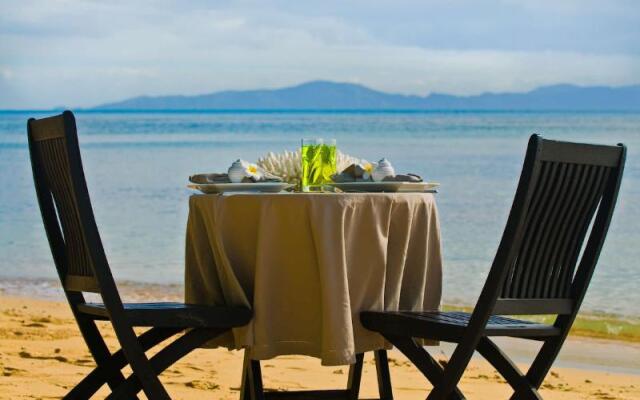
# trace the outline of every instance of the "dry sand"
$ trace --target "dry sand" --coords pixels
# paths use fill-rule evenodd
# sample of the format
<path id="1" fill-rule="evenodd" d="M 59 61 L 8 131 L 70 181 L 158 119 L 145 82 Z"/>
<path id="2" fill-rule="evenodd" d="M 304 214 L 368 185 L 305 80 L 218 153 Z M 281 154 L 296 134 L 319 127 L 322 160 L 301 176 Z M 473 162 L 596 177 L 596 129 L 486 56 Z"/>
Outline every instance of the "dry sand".
<path id="1" fill-rule="evenodd" d="M 0 295 L 0 399 L 60 398 L 92 368 L 93 362 L 78 332 L 67 305 L 59 301 L 37 300 Z M 630 359 L 623 361 L 629 373 L 610 372 L 616 369 L 599 370 L 595 369 L 554 368 L 540 391 L 545 399 L 640 399 L 640 371 L 636 370 L 638 347 L 615 343 L 592 342 L 604 354 L 610 354 L 609 365 L 615 366 L 616 355 L 625 355 Z M 222 399 L 238 399 L 242 353 L 235 351 L 203 349 L 191 354 L 165 372 L 161 378 L 174 398 L 185 399 L 215 398 Z M 262 363 L 266 387 L 281 390 L 342 387 L 346 382 L 348 367 L 321 367 L 318 360 L 306 357 L 284 356 L 273 360 L 267 360 Z M 512 391 L 490 366 L 475 358 L 460 386 L 470 399 L 507 399 Z M 394 351 L 390 355 L 395 399 L 424 399 L 429 389 L 428 383 L 407 361 L 402 355 Z M 375 369 L 370 355 L 367 355 L 361 391 L 361 398 L 375 398 L 377 391 Z M 591 342 L 569 343 L 577 353 L 587 353 Z M 110 346 L 116 344 L 114 336 L 104 324 Z M 97 398 L 102 398 L 108 392 L 103 389 Z"/>

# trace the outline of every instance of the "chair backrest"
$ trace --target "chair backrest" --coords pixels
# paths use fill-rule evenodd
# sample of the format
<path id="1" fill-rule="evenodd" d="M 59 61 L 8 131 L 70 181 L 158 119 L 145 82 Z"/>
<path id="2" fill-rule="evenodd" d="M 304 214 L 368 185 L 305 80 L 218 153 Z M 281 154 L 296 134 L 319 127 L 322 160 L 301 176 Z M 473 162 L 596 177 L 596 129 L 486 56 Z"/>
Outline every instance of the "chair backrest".
<path id="1" fill-rule="evenodd" d="M 625 161 L 626 150 L 623 145 L 609 146 L 575 143 L 546 140 L 535 134 L 530 139 L 522 173 L 507 225 L 489 277 L 495 282 L 487 281 L 485 288 L 497 294 L 493 314 L 570 314 L 577 311 L 588 286 L 606 235 L 618 194 Z"/>
<path id="2" fill-rule="evenodd" d="M 72 112 L 66 111 L 62 115 L 37 120 L 32 118 L 28 122 L 28 133 L 29 147 L 35 185 L 42 216 L 55 264 L 65 290 L 76 292 L 100 292 L 100 281 L 112 278 L 104 253 L 91 206 L 80 155 L 75 120 Z M 99 268 L 100 276 L 95 274 Z"/>

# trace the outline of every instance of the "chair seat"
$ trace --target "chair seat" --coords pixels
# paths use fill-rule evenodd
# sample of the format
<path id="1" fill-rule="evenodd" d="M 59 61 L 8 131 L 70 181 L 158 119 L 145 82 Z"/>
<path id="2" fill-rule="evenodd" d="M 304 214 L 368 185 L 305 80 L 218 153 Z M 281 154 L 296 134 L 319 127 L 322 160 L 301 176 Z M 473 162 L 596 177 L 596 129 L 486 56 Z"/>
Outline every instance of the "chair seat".
<path id="1" fill-rule="evenodd" d="M 250 309 L 242 307 L 212 306 L 167 302 L 158 303 L 124 303 L 125 314 L 132 326 L 171 327 L 198 328 L 202 327 L 221 328 L 231 328 L 246 325 L 252 317 L 252 313 Z M 85 303 L 78 305 L 78 311 L 83 314 L 88 315 L 97 320 L 106 320 L 110 318 L 104 303 Z"/>
<path id="2" fill-rule="evenodd" d="M 368 329 L 385 334 L 408 336 L 419 338 L 424 338 L 455 341 L 463 336 L 472 314 L 463 312 L 435 312 L 413 311 L 399 311 L 395 312 L 361 312 L 361 323 Z M 560 330 L 554 326 L 495 315 L 490 317 L 483 334 L 487 336 L 497 336 L 530 337 L 530 338 L 555 336 L 559 334 Z"/>

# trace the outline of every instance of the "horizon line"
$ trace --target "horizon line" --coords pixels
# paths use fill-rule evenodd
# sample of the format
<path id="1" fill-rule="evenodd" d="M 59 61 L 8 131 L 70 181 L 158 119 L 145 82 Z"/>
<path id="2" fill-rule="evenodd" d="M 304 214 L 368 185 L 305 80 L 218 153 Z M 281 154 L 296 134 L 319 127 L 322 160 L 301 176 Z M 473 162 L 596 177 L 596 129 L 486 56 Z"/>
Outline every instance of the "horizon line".
<path id="1" fill-rule="evenodd" d="M 0 109 L 0 113 L 4 114 L 33 112 L 40 113 L 62 112 L 68 110 L 74 113 L 96 114 L 139 113 L 426 113 L 543 113 L 598 113 L 602 114 L 613 113 L 638 114 L 640 110 L 634 109 L 609 109 L 605 110 L 593 109 L 518 109 L 498 108 L 494 109 L 454 108 L 433 109 L 419 108 L 338 108 L 334 109 L 330 108 L 201 108 L 185 108 L 149 109 L 128 108 L 116 109 L 55 107 L 44 109 Z"/>

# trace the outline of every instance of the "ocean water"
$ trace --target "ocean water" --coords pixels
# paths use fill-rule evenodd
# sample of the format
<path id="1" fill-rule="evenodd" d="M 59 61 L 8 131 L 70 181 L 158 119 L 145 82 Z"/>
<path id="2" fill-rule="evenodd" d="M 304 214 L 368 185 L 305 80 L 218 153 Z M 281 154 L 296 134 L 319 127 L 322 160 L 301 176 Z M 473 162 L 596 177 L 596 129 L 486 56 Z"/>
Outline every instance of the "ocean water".
<path id="1" fill-rule="evenodd" d="M 489 269 L 510 208 L 529 135 L 535 132 L 549 138 L 612 144 L 623 142 L 628 146 L 628 159 L 619 203 L 601 259 L 584 306 L 586 310 L 640 317 L 640 183 L 640 114 L 616 113 L 552 113 L 446 112 L 412 113 L 390 112 L 257 112 L 105 113 L 81 112 L 76 114 L 86 175 L 98 224 L 114 274 L 118 280 L 176 286 L 182 282 L 185 232 L 190 191 L 185 187 L 189 175 L 198 172 L 224 171 L 235 158 L 254 160 L 269 151 L 295 150 L 301 137 L 336 138 L 340 151 L 373 161 L 386 156 L 398 171 L 416 172 L 429 180 L 443 183 L 437 198 L 440 213 L 445 261 L 445 302 L 473 304 Z M 18 282 L 50 282 L 55 274 L 35 198 L 27 149 L 26 122 L 28 118 L 45 116 L 36 112 L 0 112 L 0 288 L 15 288 Z"/>

